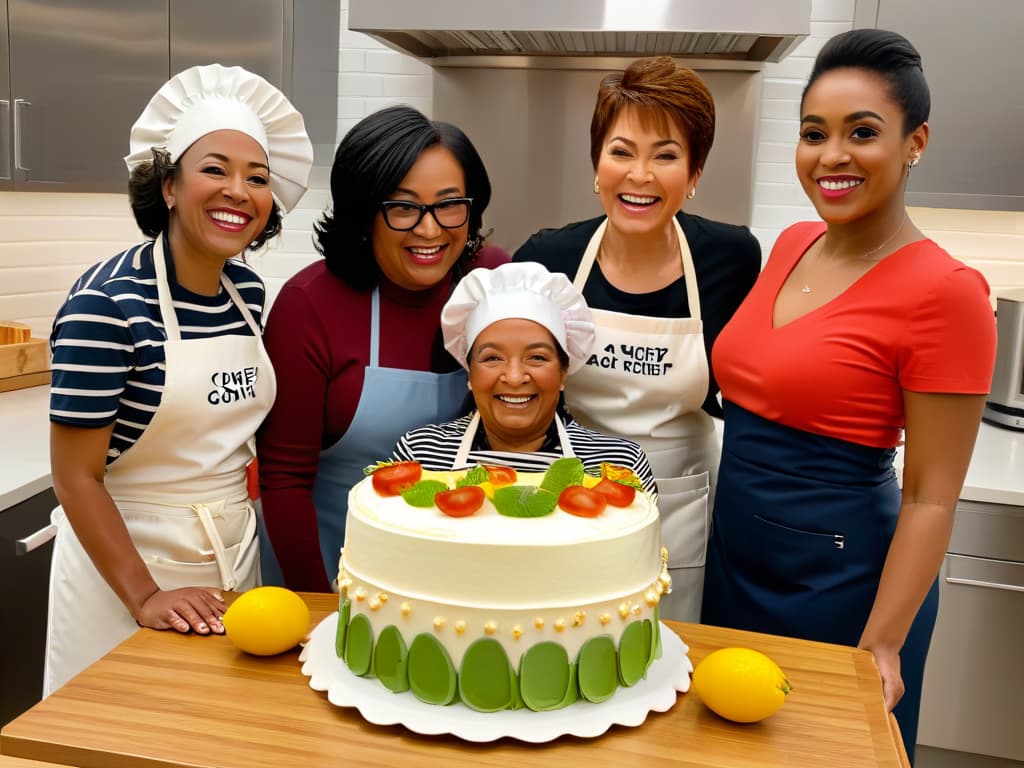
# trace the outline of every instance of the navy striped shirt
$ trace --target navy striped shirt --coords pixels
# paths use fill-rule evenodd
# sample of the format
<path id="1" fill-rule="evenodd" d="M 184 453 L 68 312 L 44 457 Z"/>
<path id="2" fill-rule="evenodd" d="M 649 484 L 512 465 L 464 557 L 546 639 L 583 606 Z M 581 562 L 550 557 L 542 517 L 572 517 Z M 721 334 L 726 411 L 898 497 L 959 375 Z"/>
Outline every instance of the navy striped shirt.
<path id="1" fill-rule="evenodd" d="M 585 470 L 592 474 L 599 473 L 601 463 L 605 462 L 632 469 L 646 490 L 652 494 L 656 493 L 655 481 L 646 455 L 639 445 L 624 438 L 607 435 L 584 427 L 568 418 L 564 424 L 573 452 L 583 463 Z M 452 469 L 462 439 L 468 428 L 472 418 L 472 414 L 442 424 L 429 425 L 408 431 L 400 439 L 393 452 L 393 458 L 398 461 L 418 461 L 424 469 L 443 471 Z M 484 431 L 481 423 L 468 458 L 469 464 L 483 463 L 505 465 L 524 472 L 544 472 L 552 462 L 564 455 L 554 429 L 539 451 L 524 453 L 481 449 L 480 436 Z"/>
<path id="2" fill-rule="evenodd" d="M 50 420 L 57 423 L 96 429 L 116 422 L 108 451 L 107 465 L 131 447 L 144 431 L 160 403 L 165 377 L 164 344 L 166 337 L 159 305 L 153 256 L 153 242 L 147 240 L 90 269 L 76 281 L 55 319 L 50 341 L 52 356 L 52 378 L 50 398 Z M 171 295 L 183 340 L 226 335 L 253 335 L 239 309 L 222 286 L 216 296 L 204 296 L 190 292 L 176 283 L 169 247 L 165 239 L 164 245 Z M 265 300 L 265 288 L 257 274 L 240 260 L 232 259 L 225 263 L 224 273 L 233 283 L 259 324 Z"/>

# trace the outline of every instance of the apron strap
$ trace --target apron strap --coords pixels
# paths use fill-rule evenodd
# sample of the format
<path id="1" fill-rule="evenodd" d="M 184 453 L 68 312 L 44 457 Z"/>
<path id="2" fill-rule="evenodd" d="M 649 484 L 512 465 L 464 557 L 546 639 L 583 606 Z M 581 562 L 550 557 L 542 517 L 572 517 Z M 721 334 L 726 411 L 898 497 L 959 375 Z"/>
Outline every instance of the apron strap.
<path id="1" fill-rule="evenodd" d="M 480 423 L 480 413 L 476 410 L 462 438 L 452 466 L 452 470 L 464 468 L 468 462 L 468 458 L 472 443 Z M 562 450 L 563 457 L 574 457 L 575 454 L 561 418 L 556 414 L 554 419 Z"/>
<path id="2" fill-rule="evenodd" d="M 161 233 L 154 241 L 153 254 L 159 305 L 165 332 L 168 341 L 179 341 L 181 336 L 169 288 L 163 243 L 165 236 Z"/>
<path id="3" fill-rule="evenodd" d="M 255 337 L 259 338 L 262 334 L 251 312 L 235 286 L 222 271 L 221 278 L 221 282 L 226 291 L 238 307 L 246 322 Z"/>
<path id="4" fill-rule="evenodd" d="M 196 513 L 212 545 L 215 559 L 221 576 L 222 588 L 226 590 L 231 590 L 238 585 L 233 564 L 227 564 L 227 554 L 222 540 L 213 522 L 212 514 L 207 504 L 203 503 L 190 504 L 191 509 Z"/>
<path id="5" fill-rule="evenodd" d="M 689 245 L 678 219 L 674 215 L 672 220 L 677 237 L 683 273 L 687 288 L 688 306 L 691 318 L 701 320 L 701 310 L 695 270 Z M 605 218 L 598 227 L 588 243 L 573 281 L 574 288 L 581 293 L 591 272 L 600 248 L 609 220 Z"/>
<path id="6" fill-rule="evenodd" d="M 370 342 L 370 354 L 369 367 L 375 368 L 379 367 L 379 357 L 380 313 L 379 288 L 375 287 L 371 295 L 371 319 Z"/>

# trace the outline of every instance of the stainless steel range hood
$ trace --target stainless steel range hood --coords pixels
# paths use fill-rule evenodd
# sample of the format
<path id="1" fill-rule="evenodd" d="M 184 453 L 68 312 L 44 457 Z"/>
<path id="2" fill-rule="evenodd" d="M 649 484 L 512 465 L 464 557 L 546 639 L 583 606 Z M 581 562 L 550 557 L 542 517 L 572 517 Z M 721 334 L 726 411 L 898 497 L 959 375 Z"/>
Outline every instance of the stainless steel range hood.
<path id="1" fill-rule="evenodd" d="M 687 58 L 777 62 L 786 56 L 809 31 L 811 0 L 583 0 L 350 0 L 349 29 L 371 35 L 391 47 L 422 59 L 495 56 L 629 56 L 668 55 Z"/>

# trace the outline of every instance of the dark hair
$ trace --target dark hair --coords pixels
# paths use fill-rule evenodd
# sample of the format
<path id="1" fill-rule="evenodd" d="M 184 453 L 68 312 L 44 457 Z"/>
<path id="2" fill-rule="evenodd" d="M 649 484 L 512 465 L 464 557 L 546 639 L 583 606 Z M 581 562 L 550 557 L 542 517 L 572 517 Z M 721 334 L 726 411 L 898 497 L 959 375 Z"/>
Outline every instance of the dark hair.
<path id="1" fill-rule="evenodd" d="M 162 187 L 164 180 L 176 178 L 180 166 L 171 163 L 169 153 L 164 149 L 154 148 L 151 150 L 153 161 L 142 163 L 133 168 L 130 174 L 128 189 L 130 204 L 137 224 L 142 232 L 149 237 L 155 238 L 168 229 L 170 213 L 163 195 Z M 247 247 L 251 250 L 257 249 L 280 232 L 282 224 L 281 212 L 275 200 L 263 232 Z"/>
<path id="2" fill-rule="evenodd" d="M 628 106 L 637 109 L 642 122 L 653 121 L 661 130 L 667 127 L 670 118 L 683 134 L 688 144 L 690 174 L 703 169 L 714 139 L 715 123 L 715 108 L 712 96 L 706 85 L 692 69 L 677 65 L 668 55 L 635 60 L 625 70 L 607 75 L 601 81 L 591 124 L 591 156 L 593 165 L 596 169 L 605 137 L 620 112 Z"/>
<path id="3" fill-rule="evenodd" d="M 801 97 L 801 110 L 808 91 L 820 76 L 835 69 L 852 68 L 864 70 L 877 74 L 887 83 L 889 97 L 904 110 L 903 135 L 906 136 L 928 120 L 930 112 L 930 93 L 923 71 L 920 54 L 906 38 L 895 32 L 877 29 L 854 29 L 831 38 L 818 53 L 810 77 Z"/>
<path id="4" fill-rule="evenodd" d="M 466 247 L 453 268 L 459 276 L 469 271 L 485 236 L 481 233 L 483 213 L 490 201 L 491 187 L 483 162 L 471 141 L 459 128 L 448 123 L 430 120 L 409 106 L 396 106 L 380 110 L 364 118 L 347 133 L 337 148 L 331 173 L 332 210 L 325 213 L 314 226 L 316 248 L 323 255 L 328 269 L 353 289 L 367 292 L 379 283 L 381 272 L 373 253 L 372 228 L 380 203 L 391 196 L 425 149 L 439 144 L 451 152 L 463 170 L 467 196 L 473 199 L 468 225 L 469 237 Z"/>

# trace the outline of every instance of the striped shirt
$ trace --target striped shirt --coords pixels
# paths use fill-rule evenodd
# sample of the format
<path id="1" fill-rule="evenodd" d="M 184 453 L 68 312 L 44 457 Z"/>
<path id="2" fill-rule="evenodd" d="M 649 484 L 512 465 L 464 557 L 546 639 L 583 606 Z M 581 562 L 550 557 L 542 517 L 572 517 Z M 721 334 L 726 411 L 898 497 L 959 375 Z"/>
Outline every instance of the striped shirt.
<path id="1" fill-rule="evenodd" d="M 639 445 L 626 439 L 597 432 L 584 427 L 569 418 L 563 422 L 573 451 L 583 463 L 585 470 L 592 474 L 599 472 L 601 463 L 605 462 L 632 469 L 648 492 L 656 495 L 655 481 L 646 455 Z M 427 470 L 451 470 L 463 437 L 466 433 L 473 415 L 471 414 L 449 422 L 421 427 L 405 433 L 394 449 L 393 458 L 398 461 L 417 461 Z M 544 472 L 553 461 L 562 457 L 563 452 L 553 423 L 548 437 L 539 451 L 526 453 L 488 450 L 481 423 L 468 456 L 468 465 L 481 464 L 494 464 L 508 466 L 522 472 Z"/>
<path id="2" fill-rule="evenodd" d="M 95 266 L 76 281 L 56 317 L 50 339 L 52 366 L 50 421 L 84 428 L 98 428 L 115 424 L 107 456 L 108 465 L 140 438 L 160 403 L 165 377 L 165 332 L 160 311 L 153 258 L 153 241 L 147 241 Z M 166 239 L 164 245 L 172 300 L 182 337 L 186 340 L 226 335 L 253 335 L 239 309 L 222 286 L 216 296 L 204 296 L 190 292 L 175 282 L 173 262 Z M 265 299 L 264 285 L 254 271 L 238 259 L 227 261 L 224 269 L 259 324 Z"/>

